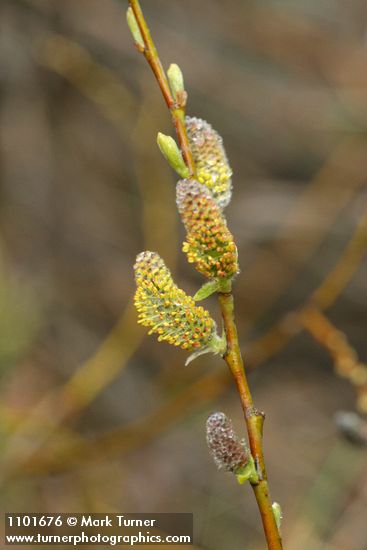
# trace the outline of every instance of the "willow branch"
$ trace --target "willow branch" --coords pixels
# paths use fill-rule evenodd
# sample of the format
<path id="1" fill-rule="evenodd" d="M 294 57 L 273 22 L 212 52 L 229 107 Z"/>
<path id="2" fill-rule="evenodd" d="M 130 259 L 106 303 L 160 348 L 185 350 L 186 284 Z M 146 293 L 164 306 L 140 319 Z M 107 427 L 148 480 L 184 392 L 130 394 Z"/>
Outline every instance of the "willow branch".
<path id="1" fill-rule="evenodd" d="M 224 358 L 235 380 L 245 417 L 251 452 L 258 472 L 259 480 L 251 484 L 253 488 L 261 516 L 265 535 L 267 542 L 268 550 L 283 550 L 279 531 L 273 511 L 268 485 L 262 443 L 262 432 L 264 415 L 255 409 L 242 360 L 234 316 L 233 296 L 230 287 L 227 292 L 219 292 L 218 296 L 223 318 L 226 336 L 227 348 Z M 176 132 L 182 149 L 182 153 L 191 175 L 195 176 L 195 166 L 190 148 L 185 125 L 185 105 L 176 103 L 171 93 L 166 75 L 163 69 L 155 46 L 138 0 L 128 0 L 133 11 L 144 43 L 144 48 L 137 44 L 137 49 L 144 54 L 158 82 L 167 105 L 171 113 Z"/>

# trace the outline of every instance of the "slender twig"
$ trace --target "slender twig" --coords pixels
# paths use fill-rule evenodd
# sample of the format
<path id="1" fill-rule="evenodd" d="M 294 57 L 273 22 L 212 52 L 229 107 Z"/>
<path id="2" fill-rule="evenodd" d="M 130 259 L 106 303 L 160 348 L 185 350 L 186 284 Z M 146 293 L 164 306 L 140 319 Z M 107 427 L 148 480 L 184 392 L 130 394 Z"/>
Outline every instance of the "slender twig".
<path id="1" fill-rule="evenodd" d="M 240 398 L 245 417 L 247 428 L 251 453 L 254 459 L 257 470 L 259 481 L 252 485 L 261 516 L 269 550 L 280 550 L 282 546 L 280 535 L 273 512 L 267 479 L 263 450 L 262 441 L 264 414 L 256 409 L 254 405 L 246 374 L 240 349 L 236 325 L 234 315 L 234 301 L 231 288 L 228 288 L 228 292 L 218 294 L 223 318 L 227 342 L 227 350 L 224 358 L 235 380 Z"/>
<path id="2" fill-rule="evenodd" d="M 183 157 L 189 169 L 191 177 L 195 175 L 195 164 L 191 152 L 185 125 L 185 101 L 178 103 L 175 101 L 171 92 L 166 74 L 162 66 L 157 50 L 153 41 L 138 0 L 128 0 L 133 11 L 141 33 L 144 44 L 142 51 L 138 46 L 138 50 L 142 52 L 147 60 L 157 80 L 166 103 L 171 113 L 173 123 L 175 128 L 182 152 Z"/>
<path id="3" fill-rule="evenodd" d="M 218 296 L 225 328 L 227 348 L 224 358 L 235 380 L 245 417 L 251 452 L 254 459 L 258 475 L 258 481 L 252 483 L 253 488 L 262 519 L 265 534 L 269 550 L 282 550 L 282 544 L 272 507 L 272 503 L 269 492 L 262 445 L 262 435 L 264 414 L 255 409 L 245 371 L 240 349 L 234 315 L 234 303 L 231 285 L 229 282 L 226 292 L 219 292 Z M 140 30 L 145 48 L 137 47 L 144 54 L 156 77 L 167 105 L 170 110 L 185 161 L 190 170 L 191 175 L 195 175 L 195 167 L 188 140 L 185 126 L 184 105 L 177 105 L 172 96 L 168 82 L 138 0 L 128 0 L 133 11 Z"/>

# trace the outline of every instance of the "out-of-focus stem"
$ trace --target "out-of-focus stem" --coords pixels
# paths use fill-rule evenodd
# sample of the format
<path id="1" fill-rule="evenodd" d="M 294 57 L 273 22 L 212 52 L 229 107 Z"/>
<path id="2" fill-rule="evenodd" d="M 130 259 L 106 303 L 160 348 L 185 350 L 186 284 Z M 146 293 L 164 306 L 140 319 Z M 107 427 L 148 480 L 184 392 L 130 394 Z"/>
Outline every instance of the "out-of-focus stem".
<path id="1" fill-rule="evenodd" d="M 262 445 L 262 438 L 264 415 L 255 408 L 246 375 L 238 340 L 237 330 L 234 317 L 234 305 L 233 294 L 229 285 L 228 292 L 224 292 L 218 293 L 219 301 L 221 308 L 227 342 L 227 350 L 224 358 L 235 380 L 244 413 L 248 433 L 250 449 L 258 472 L 259 481 L 251 484 L 257 501 L 269 550 L 282 550 L 282 544 L 272 507 L 272 501 L 270 497 Z"/>
<path id="2" fill-rule="evenodd" d="M 144 42 L 144 48 L 142 52 L 147 60 L 156 78 L 161 90 L 166 103 L 170 111 L 182 152 L 183 157 L 189 169 L 191 177 L 195 175 L 195 166 L 189 144 L 185 123 L 185 105 L 176 103 L 171 92 L 166 74 L 162 66 L 157 50 L 153 41 L 147 24 L 138 0 L 128 0 L 133 11 Z"/>

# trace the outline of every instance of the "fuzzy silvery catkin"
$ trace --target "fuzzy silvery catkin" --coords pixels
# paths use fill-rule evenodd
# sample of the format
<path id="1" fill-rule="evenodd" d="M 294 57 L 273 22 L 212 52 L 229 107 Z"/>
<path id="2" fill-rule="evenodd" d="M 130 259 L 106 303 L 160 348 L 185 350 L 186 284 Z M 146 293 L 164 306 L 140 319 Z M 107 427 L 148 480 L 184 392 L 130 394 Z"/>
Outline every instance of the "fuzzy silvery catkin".
<path id="1" fill-rule="evenodd" d="M 232 171 L 228 161 L 221 136 L 213 129 L 211 125 L 204 120 L 194 117 L 185 117 L 188 137 L 197 173 L 197 180 L 208 188 L 221 209 L 227 206 L 231 199 L 232 185 L 231 177 Z"/>
<path id="2" fill-rule="evenodd" d="M 236 473 L 248 463 L 249 459 L 249 452 L 244 443 L 239 440 L 233 429 L 231 420 L 222 412 L 216 412 L 209 417 L 206 424 L 206 436 L 207 442 L 210 452 L 213 457 L 216 464 L 219 469 Z"/>
<path id="3" fill-rule="evenodd" d="M 187 255 L 189 263 L 194 263 L 197 270 L 206 277 L 211 279 L 218 278 L 231 278 L 239 272 L 237 249 L 233 237 L 228 228 L 224 217 L 218 205 L 206 187 L 195 180 L 186 179 L 178 181 L 176 197 L 178 209 L 187 232 L 186 240 L 183 245 L 183 250 Z"/>
<path id="4" fill-rule="evenodd" d="M 139 323 L 150 328 L 149 334 L 156 333 L 159 341 L 164 341 L 187 350 L 194 350 L 210 345 L 211 340 L 216 336 L 216 326 L 208 311 L 201 307 L 196 306 L 194 300 L 175 284 L 169 270 L 159 255 L 153 252 L 146 251 L 138 255 L 134 266 L 137 288 L 134 299 L 139 318 Z"/>

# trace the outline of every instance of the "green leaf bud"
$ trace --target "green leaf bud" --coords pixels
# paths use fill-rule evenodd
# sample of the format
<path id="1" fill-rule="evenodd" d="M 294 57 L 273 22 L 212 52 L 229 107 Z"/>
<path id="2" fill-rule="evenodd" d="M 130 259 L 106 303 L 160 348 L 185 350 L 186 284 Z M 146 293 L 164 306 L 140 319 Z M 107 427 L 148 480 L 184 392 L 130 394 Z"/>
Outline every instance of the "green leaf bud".
<path id="1" fill-rule="evenodd" d="M 136 19 L 133 11 L 131 7 L 129 7 L 126 13 L 126 17 L 127 23 L 133 37 L 135 43 L 138 47 L 139 49 L 144 50 L 145 48 L 144 42 Z"/>
<path id="2" fill-rule="evenodd" d="M 174 98 L 177 101 L 185 90 L 184 89 L 184 83 L 182 71 L 178 65 L 173 63 L 167 71 L 167 75 L 171 91 Z"/>
<path id="3" fill-rule="evenodd" d="M 157 138 L 157 143 L 161 152 L 171 166 L 181 177 L 186 178 L 189 174 L 189 170 L 185 163 L 183 159 L 182 154 L 177 144 L 173 138 L 164 134 L 159 132 Z"/>

